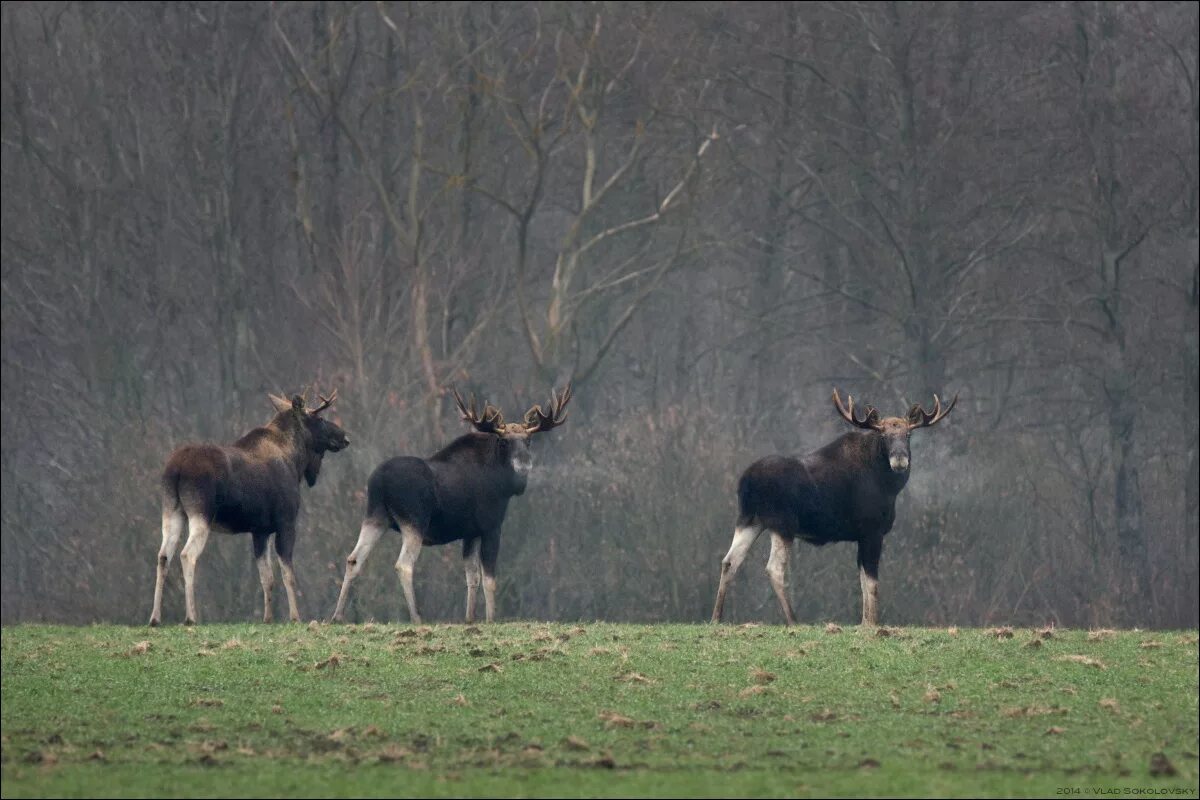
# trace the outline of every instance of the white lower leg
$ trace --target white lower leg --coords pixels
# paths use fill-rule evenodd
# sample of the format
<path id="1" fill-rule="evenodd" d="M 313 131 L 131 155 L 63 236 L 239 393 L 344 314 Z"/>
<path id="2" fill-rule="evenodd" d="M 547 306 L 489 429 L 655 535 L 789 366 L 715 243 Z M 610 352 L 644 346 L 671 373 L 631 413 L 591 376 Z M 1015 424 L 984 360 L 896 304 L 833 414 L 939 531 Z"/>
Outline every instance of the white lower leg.
<path id="1" fill-rule="evenodd" d="M 878 618 L 878 580 L 868 575 L 866 571 L 860 567 L 860 584 L 862 592 L 862 625 L 876 625 Z"/>
<path id="2" fill-rule="evenodd" d="M 790 625 L 794 624 L 794 616 L 787 593 L 787 569 L 790 553 L 790 541 L 786 539 L 776 532 L 772 531 L 771 536 L 771 552 L 766 570 L 785 616 L 786 624 Z"/>
<path id="3" fill-rule="evenodd" d="M 185 619 L 185 624 L 195 624 L 197 617 L 195 598 L 195 572 L 198 559 L 206 544 L 209 533 L 209 523 L 202 515 L 188 516 L 188 523 L 189 535 L 180 557 L 184 575 L 186 608 Z"/>
<path id="4" fill-rule="evenodd" d="M 422 540 L 420 534 L 410 526 L 405 525 L 400 527 L 402 532 L 402 550 L 396 566 L 411 621 L 415 624 L 420 624 L 421 620 L 416 601 L 413 584 L 413 576 L 415 564 L 419 556 L 422 545 Z"/>
<path id="5" fill-rule="evenodd" d="M 289 619 L 292 623 L 301 621 L 298 609 L 295 575 L 291 564 L 281 558 L 280 563 L 283 580 L 289 606 Z"/>
<path id="6" fill-rule="evenodd" d="M 356 546 L 347 558 L 347 564 L 342 586 L 333 616 L 334 621 L 343 621 L 345 608 L 351 583 L 361 572 L 369 554 L 381 536 L 384 530 L 384 526 L 372 520 L 368 520 L 363 523 Z"/>
<path id="7" fill-rule="evenodd" d="M 263 593 L 263 600 L 264 604 L 263 617 L 264 624 L 273 621 L 273 606 L 272 599 L 274 580 L 274 573 L 269 549 L 268 547 L 256 561 Z"/>
<path id="8" fill-rule="evenodd" d="M 490 575 L 485 572 L 482 579 L 485 602 L 485 618 L 488 623 L 493 622 L 495 614 L 495 599 L 496 579 L 494 575 Z"/>
<path id="9" fill-rule="evenodd" d="M 744 559 L 747 553 L 762 531 L 762 527 L 757 524 L 737 528 L 730 548 L 722 562 L 720 581 L 717 596 L 711 621 L 715 623 L 720 622 L 723 614 L 723 606 L 728 587 Z"/>
<path id="10" fill-rule="evenodd" d="M 162 519 L 162 543 L 158 554 L 156 572 L 156 580 L 152 613 L 149 625 L 155 626 L 161 623 L 162 601 L 163 590 L 170 563 L 176 552 L 186 520 L 181 510 L 176 509 L 168 511 L 164 511 Z"/>
<path id="11" fill-rule="evenodd" d="M 480 540 L 476 539 L 470 546 L 464 558 L 464 566 L 466 586 L 466 605 L 465 620 L 469 623 L 474 622 L 478 588 L 480 583 L 481 566 L 480 561 Z"/>

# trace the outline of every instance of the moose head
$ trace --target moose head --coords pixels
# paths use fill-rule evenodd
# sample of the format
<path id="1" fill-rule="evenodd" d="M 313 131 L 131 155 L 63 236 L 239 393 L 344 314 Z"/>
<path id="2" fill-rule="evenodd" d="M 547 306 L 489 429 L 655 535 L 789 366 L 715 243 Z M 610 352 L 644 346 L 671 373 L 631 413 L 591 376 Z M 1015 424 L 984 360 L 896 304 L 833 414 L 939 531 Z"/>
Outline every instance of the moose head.
<path id="1" fill-rule="evenodd" d="M 547 432 L 564 423 L 567 417 L 565 408 L 572 395 L 572 388 L 569 383 L 560 396 L 553 389 L 549 412 L 544 411 L 540 405 L 534 405 L 525 414 L 522 422 L 506 423 L 500 410 L 485 402 L 482 412 L 478 411 L 474 395 L 468 406 L 456 389 L 451 388 L 461 417 L 478 432 L 497 436 L 497 460 L 510 466 L 515 475 L 515 494 L 523 494 L 533 463 L 530 441 L 534 434 Z"/>
<path id="2" fill-rule="evenodd" d="M 344 430 L 336 424 L 320 416 L 322 412 L 329 408 L 337 397 L 336 388 L 329 397 L 317 394 L 322 402 L 316 407 L 308 410 L 304 396 L 295 394 L 290 401 L 272 393 L 268 396 L 277 412 L 274 423 L 283 429 L 293 431 L 305 452 L 304 478 L 310 487 L 314 486 L 320 470 L 324 453 L 341 451 L 349 445 L 349 440 Z"/>
<path id="3" fill-rule="evenodd" d="M 875 407 L 868 405 L 861 418 L 856 412 L 852 396 L 848 395 L 844 405 L 835 387 L 833 394 L 834 404 L 841 417 L 854 426 L 881 434 L 883 439 L 883 450 L 893 473 L 907 474 L 910 464 L 909 436 L 914 429 L 934 426 L 949 414 L 957 404 L 958 394 L 954 397 L 949 406 L 943 409 L 939 398 L 935 393 L 933 412 L 927 412 L 918 404 L 913 404 L 905 417 L 881 417 Z"/>

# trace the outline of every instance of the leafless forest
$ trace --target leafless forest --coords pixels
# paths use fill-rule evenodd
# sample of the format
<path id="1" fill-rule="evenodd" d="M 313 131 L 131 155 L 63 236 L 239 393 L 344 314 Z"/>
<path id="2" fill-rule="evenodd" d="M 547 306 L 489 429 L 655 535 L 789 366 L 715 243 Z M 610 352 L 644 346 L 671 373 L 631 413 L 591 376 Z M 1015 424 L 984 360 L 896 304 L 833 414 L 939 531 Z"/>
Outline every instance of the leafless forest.
<path id="1" fill-rule="evenodd" d="M 829 399 L 834 386 L 891 414 L 960 393 L 958 408 L 939 428 L 913 434 L 913 473 L 882 555 L 881 609 L 886 624 L 1198 625 L 1198 141 L 1196 3 L 24 3 L 3 4 L 2 620 L 146 621 L 160 535 L 157 481 L 167 453 L 184 441 L 230 441 L 271 417 L 267 392 L 340 391 L 334 417 L 352 437 L 305 496 L 296 563 L 306 618 L 328 615 L 363 514 L 366 476 L 387 456 L 431 453 L 463 431 L 447 387 L 482 394 L 514 417 L 572 379 L 576 394 L 568 424 L 537 443 L 529 491 L 511 504 L 500 554 L 498 604 L 501 618 L 705 621 L 736 514 L 735 480 L 760 455 L 808 452 L 845 430 Z M 798 546 L 792 565 L 792 598 L 801 621 L 858 621 L 859 587 L 852 545 Z M 202 620 L 255 620 L 262 600 L 247 535 L 213 538 L 198 566 Z M 461 619 L 464 593 L 459 546 L 425 549 L 416 578 L 430 620 Z M 394 540 L 383 540 L 356 586 L 352 618 L 403 619 Z M 767 579 L 765 538 L 756 545 L 730 596 L 729 619 L 782 621 Z M 167 621 L 183 618 L 178 567 L 167 584 Z"/>

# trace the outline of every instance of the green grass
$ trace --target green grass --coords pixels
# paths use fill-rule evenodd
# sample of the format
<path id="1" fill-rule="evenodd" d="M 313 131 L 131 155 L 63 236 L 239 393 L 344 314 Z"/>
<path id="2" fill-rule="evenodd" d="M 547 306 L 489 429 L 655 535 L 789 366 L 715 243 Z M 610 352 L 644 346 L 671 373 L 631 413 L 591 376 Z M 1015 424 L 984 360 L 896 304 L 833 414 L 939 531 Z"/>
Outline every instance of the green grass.
<path id="1" fill-rule="evenodd" d="M 1060 629 L 1045 637 L 1023 629 L 1006 638 L 983 630 L 905 629 L 828 631 L 822 627 L 506 623 L 498 625 L 207 625 L 196 628 L 15 626 L 2 630 L 3 796 L 543 796 L 729 796 L 864 795 L 1043 796 L 1154 791 L 1159 795 L 1197 796 L 1198 653 L 1196 632 L 1122 632 L 1101 636 Z"/>

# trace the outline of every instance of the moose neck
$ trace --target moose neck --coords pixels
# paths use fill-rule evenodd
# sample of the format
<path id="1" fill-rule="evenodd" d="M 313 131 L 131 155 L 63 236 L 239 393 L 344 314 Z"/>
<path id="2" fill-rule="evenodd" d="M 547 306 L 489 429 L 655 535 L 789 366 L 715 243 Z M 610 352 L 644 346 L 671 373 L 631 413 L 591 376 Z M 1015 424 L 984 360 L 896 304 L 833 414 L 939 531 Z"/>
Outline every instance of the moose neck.
<path id="1" fill-rule="evenodd" d="M 467 463 L 483 467 L 496 475 L 497 486 L 502 486 L 505 494 L 515 496 L 523 494 L 527 484 L 527 476 L 519 473 L 513 469 L 500 437 L 494 434 L 471 432 L 461 436 L 436 453 L 430 460 L 453 463 Z"/>
<path id="2" fill-rule="evenodd" d="M 282 421 L 278 417 L 267 426 L 277 434 L 277 439 L 296 475 L 297 482 L 307 478 L 311 487 L 314 483 L 320 466 L 319 456 L 310 478 L 308 474 L 314 457 L 307 432 L 293 420 Z"/>
<path id="3" fill-rule="evenodd" d="M 893 470 L 890 463 L 890 457 L 888 443 L 884 434 L 876 431 L 865 432 L 864 438 L 868 440 L 870 464 L 871 471 L 878 477 L 880 486 L 893 495 L 898 495 L 906 485 L 909 475 L 909 471 L 898 472 Z"/>

